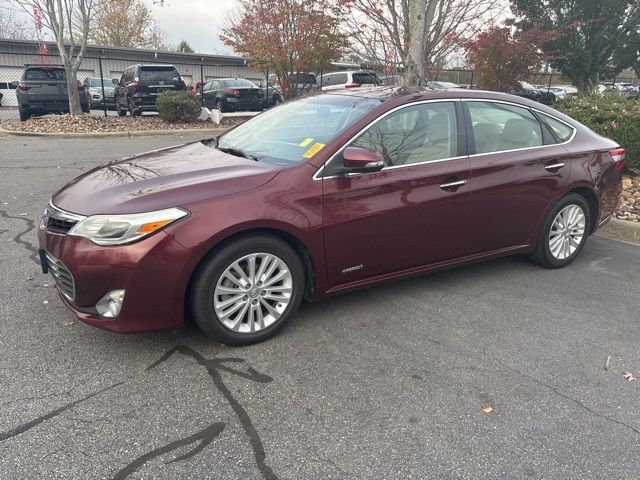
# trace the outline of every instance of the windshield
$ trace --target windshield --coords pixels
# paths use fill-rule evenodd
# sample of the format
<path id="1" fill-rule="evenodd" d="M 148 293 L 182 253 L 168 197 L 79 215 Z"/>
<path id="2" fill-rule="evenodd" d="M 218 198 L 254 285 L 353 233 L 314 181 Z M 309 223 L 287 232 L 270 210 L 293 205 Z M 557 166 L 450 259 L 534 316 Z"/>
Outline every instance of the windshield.
<path id="1" fill-rule="evenodd" d="M 99 78 L 89 78 L 89 86 L 92 87 L 101 87 L 101 79 Z M 112 79 L 105 79 L 103 80 L 105 88 L 106 87 L 113 87 L 114 83 Z"/>
<path id="2" fill-rule="evenodd" d="M 253 88 L 258 88 L 255 84 L 248 80 L 240 79 L 232 79 L 228 80 L 224 80 L 224 85 L 227 87 L 232 87 Z"/>
<path id="3" fill-rule="evenodd" d="M 230 131 L 219 138 L 218 147 L 223 148 L 237 149 L 261 161 L 274 164 L 287 165 L 301 162 L 311 157 L 320 150 L 334 137 L 365 114 L 380 104 L 380 100 L 353 96 L 324 94 L 282 104 L 259 115 Z"/>
<path id="4" fill-rule="evenodd" d="M 141 81 L 148 81 L 146 82 L 155 81 L 175 81 L 175 82 L 179 81 L 180 75 L 174 66 L 165 67 L 161 66 L 145 67 L 144 66 L 140 68 L 139 77 Z"/>
<path id="5" fill-rule="evenodd" d="M 25 76 L 25 80 L 66 80 L 66 73 L 64 69 L 42 68 L 32 69 L 27 70 Z"/>

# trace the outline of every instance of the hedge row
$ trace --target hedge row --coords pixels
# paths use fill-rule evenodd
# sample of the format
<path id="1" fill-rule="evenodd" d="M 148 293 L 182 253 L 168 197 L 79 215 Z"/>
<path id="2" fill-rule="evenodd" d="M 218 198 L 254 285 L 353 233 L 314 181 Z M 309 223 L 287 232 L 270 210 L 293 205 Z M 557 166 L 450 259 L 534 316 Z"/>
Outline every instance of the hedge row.
<path id="1" fill-rule="evenodd" d="M 615 94 L 610 94 L 602 96 L 582 97 L 570 97 L 558 103 L 555 108 L 585 125 L 600 135 L 613 139 L 626 150 L 626 165 L 640 170 L 640 101 L 627 99 Z"/>

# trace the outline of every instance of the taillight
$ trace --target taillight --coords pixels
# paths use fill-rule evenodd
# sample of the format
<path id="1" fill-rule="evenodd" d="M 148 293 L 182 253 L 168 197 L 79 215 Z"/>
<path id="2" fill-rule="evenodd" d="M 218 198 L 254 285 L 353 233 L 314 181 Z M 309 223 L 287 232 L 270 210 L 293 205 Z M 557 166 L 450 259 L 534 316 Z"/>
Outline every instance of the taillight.
<path id="1" fill-rule="evenodd" d="M 240 90 L 236 89 L 226 89 L 225 92 L 225 94 L 233 96 L 239 96 L 240 94 Z"/>
<path id="2" fill-rule="evenodd" d="M 356 88 L 361 86 L 361 84 L 355 83 L 345 84 L 345 88 Z"/>
<path id="3" fill-rule="evenodd" d="M 131 88 L 135 91 L 138 91 L 140 88 L 140 83 L 136 80 L 135 82 L 131 84 Z"/>
<path id="4" fill-rule="evenodd" d="M 625 153 L 625 149 L 621 148 L 617 149 L 614 149 L 609 151 L 609 153 L 613 159 L 615 163 L 615 167 L 619 170 L 622 170 L 624 167 L 624 163 L 626 154 Z"/>
<path id="5" fill-rule="evenodd" d="M 27 84 L 24 82 L 20 82 L 18 85 L 18 89 L 21 91 L 27 91 L 34 88 L 39 88 L 43 86 L 44 85 L 38 84 Z"/>

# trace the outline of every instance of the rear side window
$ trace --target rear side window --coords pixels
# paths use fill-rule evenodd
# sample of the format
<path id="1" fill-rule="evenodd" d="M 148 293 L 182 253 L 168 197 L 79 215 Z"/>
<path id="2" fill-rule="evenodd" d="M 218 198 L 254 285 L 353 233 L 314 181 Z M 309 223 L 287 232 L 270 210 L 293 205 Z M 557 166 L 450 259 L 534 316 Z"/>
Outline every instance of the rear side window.
<path id="1" fill-rule="evenodd" d="M 163 81 L 178 81 L 180 76 L 180 75 L 176 68 L 172 66 L 165 67 L 163 66 L 141 66 L 139 72 L 140 81 L 146 82 Z"/>
<path id="2" fill-rule="evenodd" d="M 571 139 L 574 133 L 574 129 L 566 124 L 554 118 L 542 113 L 538 113 L 538 114 L 547 127 L 548 127 L 559 142 L 565 142 Z"/>
<path id="3" fill-rule="evenodd" d="M 354 73 L 352 76 L 354 83 L 361 84 L 369 84 L 376 85 L 381 83 L 375 74 L 363 73 Z"/>
<path id="4" fill-rule="evenodd" d="M 25 73 L 25 80 L 66 80 L 66 73 L 64 69 L 28 69 Z"/>
<path id="5" fill-rule="evenodd" d="M 477 102 L 469 101 L 467 103 L 472 121 L 475 144 L 475 153 L 479 154 L 542 146 L 544 143 L 541 124 L 537 119 L 528 109 L 508 104 L 488 102 Z"/>

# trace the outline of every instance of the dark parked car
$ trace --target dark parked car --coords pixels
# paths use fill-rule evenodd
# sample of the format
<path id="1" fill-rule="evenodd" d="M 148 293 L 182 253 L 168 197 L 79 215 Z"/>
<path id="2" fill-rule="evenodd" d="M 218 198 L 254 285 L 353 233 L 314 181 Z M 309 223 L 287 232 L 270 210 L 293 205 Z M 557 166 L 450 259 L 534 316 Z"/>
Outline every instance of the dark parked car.
<path id="1" fill-rule="evenodd" d="M 204 106 L 210 109 L 217 109 L 221 112 L 238 111 L 259 111 L 265 109 L 264 95 L 263 90 L 252 82 L 246 79 L 230 78 L 223 78 L 209 81 L 204 85 L 203 90 Z"/>
<path id="2" fill-rule="evenodd" d="M 554 105 L 557 99 L 554 93 L 548 90 L 541 90 L 528 83 L 523 81 L 518 81 L 519 88 L 510 91 L 511 94 L 532 100 L 549 106 Z"/>
<path id="3" fill-rule="evenodd" d="M 84 322 L 112 331 L 131 332 L 180 328 L 188 314 L 209 335 L 231 345 L 259 342 L 276 333 L 293 317 L 303 298 L 313 301 L 358 288 L 505 255 L 524 254 L 547 268 L 564 267 L 577 258 L 589 236 L 612 216 L 620 191 L 625 152 L 615 142 L 602 137 L 568 117 L 539 103 L 504 94 L 463 90 L 402 93 L 393 88 L 377 87 L 306 97 L 269 110 L 216 138 L 160 150 L 100 166 L 71 182 L 52 197 L 38 231 L 43 270 L 52 272 L 64 303 Z"/>
<path id="4" fill-rule="evenodd" d="M 85 90 L 89 96 L 91 108 L 104 108 L 105 106 L 109 109 L 115 109 L 115 89 L 118 83 L 118 79 L 102 79 L 99 77 L 87 77 L 83 83 Z M 103 96 L 103 90 L 104 92 L 104 99 Z"/>
<path id="5" fill-rule="evenodd" d="M 50 113 L 69 113 L 69 103 L 66 73 L 63 66 L 55 65 L 27 65 L 22 75 L 16 91 L 20 120 L 24 121 L 32 116 Z M 86 113 L 90 111 L 89 99 L 83 85 L 79 83 L 81 109 Z"/>
<path id="6" fill-rule="evenodd" d="M 137 65 L 129 66 L 123 73 L 115 91 L 117 115 L 125 116 L 128 112 L 132 115 L 139 115 L 145 111 L 156 111 L 156 102 L 158 94 L 163 91 L 172 90 L 186 90 L 186 85 L 176 67 L 172 65 Z"/>

